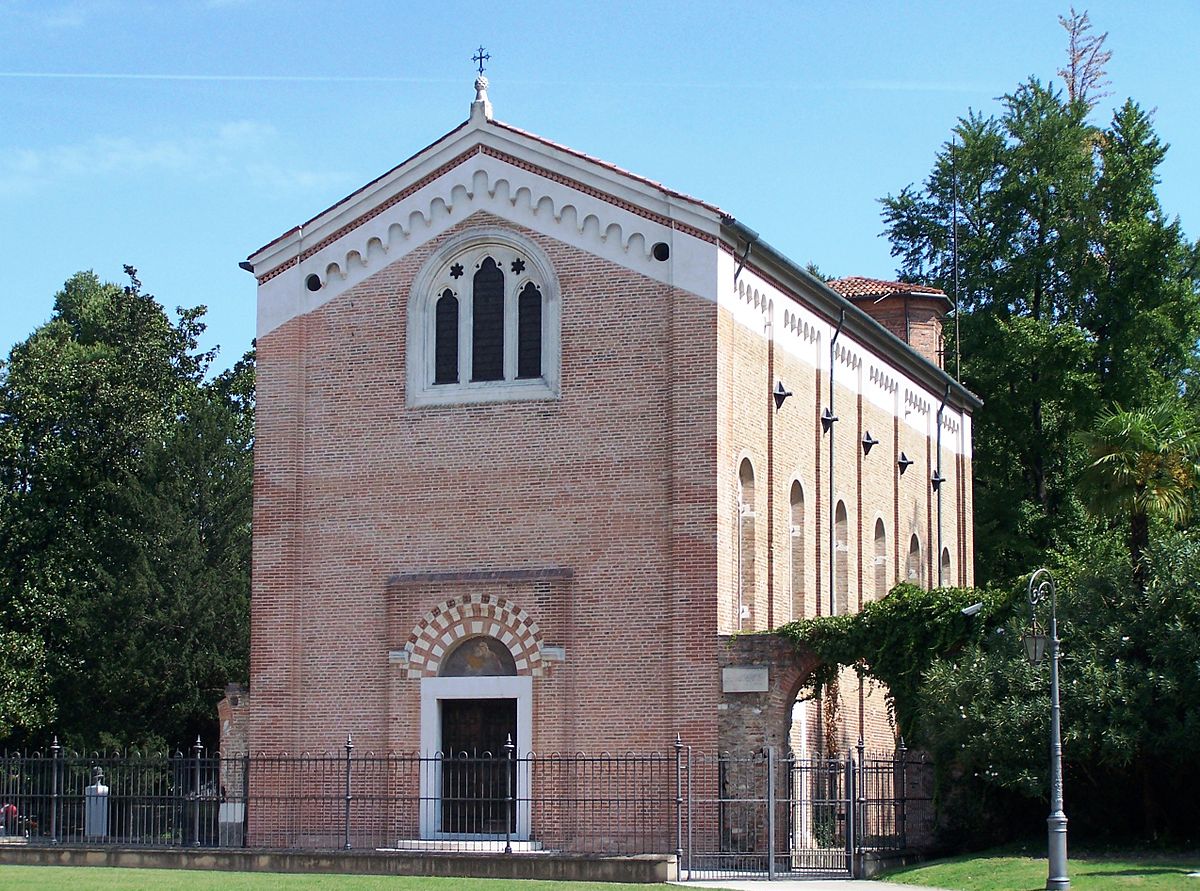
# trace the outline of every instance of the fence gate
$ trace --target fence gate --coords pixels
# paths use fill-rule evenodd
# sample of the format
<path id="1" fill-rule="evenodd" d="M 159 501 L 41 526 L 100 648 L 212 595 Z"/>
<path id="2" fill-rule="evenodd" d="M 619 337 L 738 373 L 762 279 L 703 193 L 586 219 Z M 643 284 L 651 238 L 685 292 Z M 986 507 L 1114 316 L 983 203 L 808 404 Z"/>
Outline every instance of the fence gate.
<path id="1" fill-rule="evenodd" d="M 790 845 L 790 868 L 794 871 L 813 871 L 825 873 L 850 873 L 852 866 L 855 809 L 853 789 L 855 777 L 850 760 L 835 759 L 789 759 L 786 763 L 789 782 L 788 801 L 790 819 L 788 837 Z"/>
<path id="2" fill-rule="evenodd" d="M 686 787 L 682 795 L 686 809 L 681 864 L 681 875 L 687 879 L 768 878 L 801 874 L 851 875 L 854 831 L 854 771 L 851 759 L 812 759 L 778 758 L 774 750 L 769 747 L 750 756 L 687 754 L 684 772 Z"/>

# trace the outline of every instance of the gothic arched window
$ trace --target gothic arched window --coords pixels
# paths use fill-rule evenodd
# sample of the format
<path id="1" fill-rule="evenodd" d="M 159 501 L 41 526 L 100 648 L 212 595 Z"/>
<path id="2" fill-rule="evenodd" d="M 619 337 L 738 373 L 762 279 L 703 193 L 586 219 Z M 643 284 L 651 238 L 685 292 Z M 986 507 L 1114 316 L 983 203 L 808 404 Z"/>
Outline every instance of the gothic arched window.
<path id="1" fill-rule="evenodd" d="M 457 383 L 459 379 L 458 358 L 458 300 L 451 289 L 446 288 L 437 302 L 435 314 L 435 384 Z"/>
<path id="2" fill-rule="evenodd" d="M 555 398 L 558 394 L 560 350 L 559 337 L 560 314 L 557 281 L 546 257 L 533 242 L 504 229 L 470 230 L 450 239 L 426 262 L 414 280 L 408 305 L 407 403 L 417 405 Z"/>
<path id="3" fill-rule="evenodd" d="M 504 276 L 491 255 L 482 258 L 472 280 L 472 295 L 473 307 L 471 331 L 472 341 L 472 381 L 491 381 L 504 379 Z"/>

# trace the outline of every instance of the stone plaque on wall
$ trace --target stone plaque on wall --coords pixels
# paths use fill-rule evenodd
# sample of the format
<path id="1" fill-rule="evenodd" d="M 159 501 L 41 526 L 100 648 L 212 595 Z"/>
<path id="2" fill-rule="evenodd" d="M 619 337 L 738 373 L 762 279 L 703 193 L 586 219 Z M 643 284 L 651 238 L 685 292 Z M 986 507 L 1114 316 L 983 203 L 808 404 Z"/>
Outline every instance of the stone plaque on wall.
<path id="1" fill-rule="evenodd" d="M 764 666 L 736 666 L 722 668 L 722 691 L 726 693 L 759 693 L 768 691 L 768 668 Z"/>

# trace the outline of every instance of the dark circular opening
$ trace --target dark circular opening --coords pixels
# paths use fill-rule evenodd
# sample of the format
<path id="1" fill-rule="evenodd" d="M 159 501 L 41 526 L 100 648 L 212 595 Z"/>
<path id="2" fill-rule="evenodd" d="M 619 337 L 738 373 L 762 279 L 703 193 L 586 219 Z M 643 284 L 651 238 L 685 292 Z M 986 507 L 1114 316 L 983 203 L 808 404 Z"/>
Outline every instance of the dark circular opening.
<path id="1" fill-rule="evenodd" d="M 314 273 L 307 276 L 305 283 L 308 290 L 314 292 L 320 290 L 322 284 L 318 275 Z"/>
<path id="2" fill-rule="evenodd" d="M 660 242 L 653 245 L 652 252 L 653 257 L 659 261 L 666 261 L 670 256 L 670 246 L 663 242 Z"/>

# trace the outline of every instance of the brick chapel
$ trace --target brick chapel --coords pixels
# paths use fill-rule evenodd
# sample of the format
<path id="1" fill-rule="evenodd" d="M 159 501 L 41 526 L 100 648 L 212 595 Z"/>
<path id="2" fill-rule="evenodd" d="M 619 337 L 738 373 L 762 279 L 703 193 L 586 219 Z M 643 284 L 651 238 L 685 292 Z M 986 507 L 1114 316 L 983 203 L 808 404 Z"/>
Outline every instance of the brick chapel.
<path id="1" fill-rule="evenodd" d="M 929 586 L 973 583 L 971 415 L 980 402 L 942 370 L 941 320 L 950 303 L 935 289 L 858 277 L 825 283 L 770 247 L 756 232 L 719 208 L 494 119 L 482 75 L 468 120 L 385 174 L 252 254 L 243 265 L 258 279 L 258 405 L 255 455 L 251 683 L 234 708 L 256 753 L 334 750 L 351 731 L 360 750 L 433 752 L 499 746 L 508 735 L 520 751 L 663 751 L 677 738 L 708 752 L 778 742 L 801 750 L 865 736 L 873 746 L 893 742 L 881 697 L 850 675 L 840 686 L 836 730 L 809 704 L 793 702 L 806 668 L 773 638 L 748 635 L 803 617 L 856 610 L 903 579 Z"/>

